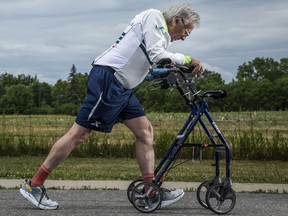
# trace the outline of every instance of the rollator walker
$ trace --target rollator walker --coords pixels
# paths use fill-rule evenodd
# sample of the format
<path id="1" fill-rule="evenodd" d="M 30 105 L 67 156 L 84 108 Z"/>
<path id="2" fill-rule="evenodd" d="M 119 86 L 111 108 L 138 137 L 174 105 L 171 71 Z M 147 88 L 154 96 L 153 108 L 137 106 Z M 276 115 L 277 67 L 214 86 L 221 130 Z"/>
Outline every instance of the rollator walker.
<path id="1" fill-rule="evenodd" d="M 197 189 L 197 200 L 204 208 L 209 209 L 218 214 L 225 214 L 229 212 L 234 208 L 236 201 L 236 196 L 232 186 L 232 182 L 230 176 L 230 150 L 229 145 L 209 113 L 207 109 L 208 105 L 206 98 L 210 98 L 219 99 L 227 96 L 227 90 L 206 91 L 202 94 L 196 88 L 195 79 L 184 75 L 191 72 L 193 69 L 183 66 L 179 66 L 171 63 L 171 59 L 164 59 L 151 69 L 149 74 L 147 75 L 146 80 L 154 82 L 149 86 L 158 87 L 163 89 L 176 88 L 189 107 L 191 111 L 186 121 L 162 159 L 154 171 L 155 179 L 153 182 L 146 182 L 140 179 L 132 182 L 129 186 L 127 190 L 128 199 L 137 210 L 144 213 L 149 213 L 161 208 L 161 203 L 163 190 L 161 186 L 164 181 L 167 174 L 173 167 L 176 157 L 184 146 L 192 149 L 192 158 L 194 161 L 194 149 L 199 148 L 199 160 L 202 160 L 202 150 L 206 148 L 213 148 L 215 153 L 215 178 L 202 182 Z M 196 126 L 199 125 L 203 128 L 211 143 L 207 144 L 186 143 L 188 137 Z M 225 154 L 226 166 L 226 179 L 222 181 L 220 175 L 220 153 Z M 212 126 L 212 133 L 202 118 L 206 118 L 206 122 Z"/>

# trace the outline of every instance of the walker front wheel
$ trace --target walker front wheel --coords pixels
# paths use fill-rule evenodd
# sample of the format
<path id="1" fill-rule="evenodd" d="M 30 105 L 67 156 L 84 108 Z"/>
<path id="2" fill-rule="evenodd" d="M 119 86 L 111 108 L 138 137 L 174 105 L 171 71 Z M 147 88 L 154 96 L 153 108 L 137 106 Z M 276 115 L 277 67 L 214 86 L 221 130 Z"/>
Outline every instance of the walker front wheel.
<path id="1" fill-rule="evenodd" d="M 224 183 L 219 183 L 211 186 L 208 190 L 206 196 L 206 202 L 209 209 L 218 214 L 225 214 L 229 212 L 234 208 L 236 201 L 236 196 L 234 190 L 230 187 L 232 186 L 224 186 Z"/>

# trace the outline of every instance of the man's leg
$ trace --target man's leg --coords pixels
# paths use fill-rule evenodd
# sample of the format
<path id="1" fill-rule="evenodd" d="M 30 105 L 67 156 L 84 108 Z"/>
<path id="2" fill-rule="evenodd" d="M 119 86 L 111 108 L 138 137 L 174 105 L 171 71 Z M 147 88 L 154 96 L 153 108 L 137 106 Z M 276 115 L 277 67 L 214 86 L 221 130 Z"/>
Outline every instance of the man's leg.
<path id="1" fill-rule="evenodd" d="M 123 121 L 124 124 L 132 131 L 136 138 L 136 155 L 137 159 L 142 175 L 143 176 L 151 174 L 155 175 L 154 174 L 154 168 L 155 158 L 153 144 L 153 128 L 150 122 L 146 116 L 142 116 L 140 117 L 131 119 Z"/>
<path id="2" fill-rule="evenodd" d="M 31 186 L 41 186 L 45 183 L 44 182 L 51 172 L 69 156 L 72 150 L 73 150 L 80 144 L 88 138 L 90 133 L 90 130 L 85 128 L 81 126 L 76 123 L 74 123 L 70 130 L 53 145 L 51 149 L 49 154 L 44 162 L 39 168 L 31 180 Z"/>
<path id="3" fill-rule="evenodd" d="M 71 152 L 75 148 L 89 137 L 90 130 L 83 127 L 75 123 L 74 123 L 70 130 L 52 146 L 49 154 L 43 164 L 39 168 L 31 180 L 28 180 L 25 182 L 19 192 L 29 201 L 36 206 L 42 209 L 58 209 L 58 203 L 48 198 L 46 191 L 43 185 L 46 179 L 53 170 L 55 168 L 67 158 Z"/>
<path id="4" fill-rule="evenodd" d="M 146 116 L 141 116 L 143 117 L 139 117 L 123 121 L 123 122 L 134 134 L 136 138 L 136 155 L 139 166 L 142 173 L 142 177 L 143 181 L 152 181 L 154 177 L 154 166 L 155 158 L 153 144 L 153 128 L 150 122 Z M 161 203 L 161 208 L 169 206 L 175 203 L 181 199 L 184 195 L 184 191 L 182 189 L 178 189 L 174 191 L 163 190 L 163 195 Z M 146 190 L 149 188 L 145 188 Z"/>
<path id="5" fill-rule="evenodd" d="M 76 147 L 82 143 L 86 140 L 87 140 L 90 134 L 91 130 L 85 128 L 81 126 L 76 123 L 74 123 L 70 130 L 53 145 L 51 149 L 49 154 L 43 164 L 47 169 L 51 171 L 64 161 Z"/>

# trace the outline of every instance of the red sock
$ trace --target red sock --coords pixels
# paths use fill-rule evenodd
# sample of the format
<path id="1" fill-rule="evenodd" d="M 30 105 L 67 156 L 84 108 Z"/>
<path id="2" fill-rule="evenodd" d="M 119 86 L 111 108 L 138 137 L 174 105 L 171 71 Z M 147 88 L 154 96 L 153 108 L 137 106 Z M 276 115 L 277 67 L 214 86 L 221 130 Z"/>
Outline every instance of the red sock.
<path id="1" fill-rule="evenodd" d="M 154 173 L 146 173 L 148 174 L 143 174 L 142 177 L 143 181 L 145 181 L 152 182 L 154 179 Z"/>
<path id="2" fill-rule="evenodd" d="M 33 177 L 32 176 L 31 182 L 31 186 L 41 186 L 45 183 L 44 182 L 51 172 L 51 171 L 46 168 L 44 164 L 42 164 L 37 171 Z"/>
<path id="3" fill-rule="evenodd" d="M 145 181 L 152 182 L 154 179 L 154 173 L 146 173 L 148 174 L 143 174 L 142 177 L 143 181 Z M 148 191 L 150 187 L 147 185 L 145 185 L 144 188 L 145 188 L 145 192 L 147 192 Z"/>

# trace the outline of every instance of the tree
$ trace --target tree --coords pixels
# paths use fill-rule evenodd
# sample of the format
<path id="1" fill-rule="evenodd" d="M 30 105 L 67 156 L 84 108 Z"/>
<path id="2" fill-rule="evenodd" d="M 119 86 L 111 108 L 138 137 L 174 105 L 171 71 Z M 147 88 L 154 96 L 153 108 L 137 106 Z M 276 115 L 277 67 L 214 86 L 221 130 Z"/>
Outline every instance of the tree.
<path id="1" fill-rule="evenodd" d="M 197 87 L 198 89 L 203 91 L 217 89 L 221 89 L 224 85 L 224 81 L 219 73 L 212 71 L 205 70 L 203 73 L 203 76 L 197 79 Z"/>
<path id="2" fill-rule="evenodd" d="M 264 79 L 260 81 L 255 83 L 253 92 L 252 93 L 253 100 L 254 110 L 272 110 L 273 108 L 273 106 L 271 102 L 273 99 L 271 95 L 271 94 L 273 91 L 272 86 L 273 88 L 273 82 L 272 82 L 268 79 Z"/>
<path id="3" fill-rule="evenodd" d="M 77 114 L 78 111 L 80 106 L 79 103 L 75 104 L 70 101 L 71 98 L 69 97 L 71 96 L 70 91 L 70 84 L 66 81 L 58 80 L 56 84 L 52 87 L 52 97 L 53 105 L 55 113 L 60 114 L 64 114 L 73 115 Z"/>
<path id="4" fill-rule="evenodd" d="M 33 104 L 32 90 L 31 87 L 23 84 L 18 84 L 14 85 L 8 86 L 6 92 L 3 97 L 2 97 L 0 102 L 1 112 L 7 113 L 8 114 L 29 113 L 31 108 L 32 108 Z"/>
<path id="5" fill-rule="evenodd" d="M 85 85 L 88 75 L 83 77 L 84 76 L 80 73 L 77 73 L 77 70 L 74 64 L 73 64 L 68 78 L 69 90 L 70 93 L 68 97 L 68 101 L 73 104 L 78 105 L 80 105 L 83 99 L 86 92 L 86 88 Z M 84 90 L 84 95 L 83 93 Z"/>
<path id="6" fill-rule="evenodd" d="M 5 88 L 15 84 L 17 84 L 17 80 L 16 79 L 12 74 L 8 74 L 6 71 L 5 73 L 0 75 L 0 100 L 5 93 Z"/>
<path id="7" fill-rule="evenodd" d="M 213 90 L 228 89 L 228 97 L 223 100 L 219 100 L 207 99 L 209 103 L 209 110 L 214 111 L 265 110 L 288 110 L 288 102 L 287 98 L 288 92 L 288 58 L 283 58 L 279 61 L 275 61 L 271 58 L 259 58 L 259 57 L 238 67 L 237 79 L 228 84 L 225 83 L 220 74 L 214 71 L 205 70 L 202 77 L 197 78 L 197 90 L 201 90 L 200 94 L 209 90 Z M 86 93 L 86 82 L 88 77 L 88 73 L 78 73 L 75 65 L 73 63 L 67 80 L 58 80 L 55 85 L 39 82 L 36 76 L 27 75 L 22 74 L 15 76 L 6 72 L 0 75 L 0 112 L 11 113 L 53 113 L 75 115 L 78 111 Z M 153 84 L 153 82 L 144 82 L 134 89 L 136 96 L 141 102 L 147 112 L 183 112 L 188 110 L 188 108 L 177 90 L 172 88 L 168 90 L 158 89 L 152 92 L 147 90 L 147 86 Z"/>
<path id="8" fill-rule="evenodd" d="M 59 105 L 60 104 L 64 103 L 68 103 L 69 93 L 69 85 L 67 81 L 62 81 L 61 79 L 56 82 L 56 83 L 52 88 L 51 94 L 52 98 L 53 104 L 54 107 Z"/>
<path id="9" fill-rule="evenodd" d="M 283 58 L 281 59 L 280 60 L 280 64 L 279 69 L 283 74 L 283 76 L 287 77 L 288 73 L 288 58 Z"/>
<path id="10" fill-rule="evenodd" d="M 243 108 L 250 110 L 252 109 L 257 110 L 264 110 L 283 109 L 287 108 L 287 101 L 286 96 L 287 94 L 285 84 L 287 85 L 286 80 L 287 75 L 288 77 L 288 58 L 282 58 L 279 62 L 275 61 L 271 58 L 255 58 L 252 62 L 245 63 L 241 66 L 239 66 L 237 75 L 238 81 L 236 90 L 238 90 L 238 94 L 242 94 L 242 103 L 238 104 Z M 245 92 L 245 98 L 250 97 L 250 104 L 245 102 L 243 105 L 244 96 L 242 92 Z"/>
<path id="11" fill-rule="evenodd" d="M 288 63 L 287 62 L 287 60 L 283 59 L 279 62 L 275 61 L 271 58 L 256 58 L 252 61 L 249 61 L 248 64 L 246 63 L 238 67 L 237 79 L 240 80 L 250 80 L 259 81 L 265 79 L 272 81 L 279 79 L 285 75 L 285 72 L 287 75 L 287 71 L 283 70 L 283 66 L 285 68 L 282 64 Z M 287 64 L 286 67 L 287 70 Z"/>
<path id="12" fill-rule="evenodd" d="M 288 109 L 288 96 L 287 98 L 288 92 L 288 75 L 285 77 L 274 82 L 271 92 L 270 91 L 271 97 L 272 99 L 270 100 L 271 108 L 274 110 L 281 110 L 283 111 Z"/>
<path id="13" fill-rule="evenodd" d="M 221 74 L 218 73 L 213 71 L 206 70 L 203 72 L 203 76 L 198 79 L 197 82 L 197 90 L 201 90 L 202 93 L 209 90 L 218 90 L 227 89 L 224 83 L 226 82 L 222 79 Z M 225 104 L 224 100 L 219 100 L 209 99 L 209 110 L 214 111 L 216 111 L 225 110 L 226 102 Z"/>
<path id="14" fill-rule="evenodd" d="M 227 104 L 226 109 L 228 111 L 241 111 L 254 110 L 254 101 L 253 96 L 254 86 L 255 82 L 251 80 L 246 80 L 248 81 L 239 80 L 241 81 L 235 81 L 227 85 L 228 93 L 228 97 L 225 99 Z"/>
<path id="15" fill-rule="evenodd" d="M 38 82 L 37 76 L 36 75 L 33 77 L 29 75 L 19 74 L 21 75 L 18 75 L 17 79 L 17 83 L 19 84 L 28 85 L 35 83 L 33 82 Z"/>
<path id="16" fill-rule="evenodd" d="M 47 105 L 51 105 L 52 104 L 51 87 L 50 85 L 46 83 L 35 82 L 31 85 L 33 94 L 33 100 L 36 107 L 39 107 L 45 104 Z"/>

